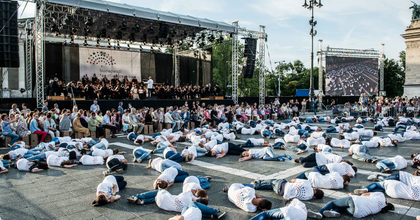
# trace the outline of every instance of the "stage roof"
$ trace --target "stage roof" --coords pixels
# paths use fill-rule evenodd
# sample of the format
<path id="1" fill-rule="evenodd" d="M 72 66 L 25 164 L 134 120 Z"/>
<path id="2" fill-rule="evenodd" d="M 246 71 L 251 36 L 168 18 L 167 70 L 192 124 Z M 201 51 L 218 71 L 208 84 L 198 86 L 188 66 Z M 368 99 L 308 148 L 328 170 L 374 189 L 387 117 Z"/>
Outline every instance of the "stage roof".
<path id="1" fill-rule="evenodd" d="M 98 0 L 47 0 L 47 3 L 51 3 L 76 7 L 89 10 L 110 13 L 131 17 L 147 19 L 153 21 L 160 22 L 164 22 L 173 24 L 182 25 L 217 31 L 234 32 L 234 27 L 228 23 L 217 21 L 210 20 L 205 18 L 198 18 L 187 15 L 183 15 L 174 13 L 155 10 L 148 8 L 113 2 Z"/>

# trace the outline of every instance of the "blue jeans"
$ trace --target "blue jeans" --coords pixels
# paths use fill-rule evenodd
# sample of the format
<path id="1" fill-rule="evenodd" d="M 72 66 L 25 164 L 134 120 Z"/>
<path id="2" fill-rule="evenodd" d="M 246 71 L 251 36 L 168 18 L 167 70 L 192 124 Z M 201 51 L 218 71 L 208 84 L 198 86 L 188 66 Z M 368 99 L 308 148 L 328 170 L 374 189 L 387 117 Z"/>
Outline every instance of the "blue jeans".
<path id="1" fill-rule="evenodd" d="M 268 150 L 265 155 L 264 155 L 262 159 L 264 160 L 271 161 L 278 161 L 279 159 L 280 158 L 287 157 L 286 154 L 274 154 L 273 150 L 272 148 L 268 148 Z"/>
<path id="2" fill-rule="evenodd" d="M 337 133 L 337 131 L 335 127 L 331 126 L 330 126 L 326 129 L 326 133 Z"/>
<path id="3" fill-rule="evenodd" d="M 275 136 L 271 131 L 266 130 L 264 131 L 263 132 L 263 136 L 266 137 L 270 137 L 271 138 Z"/>
<path id="4" fill-rule="evenodd" d="M 133 152 L 135 158 L 138 159 L 144 160 L 146 159 L 150 159 L 151 157 L 149 152 L 142 149 L 138 149 Z"/>
<path id="5" fill-rule="evenodd" d="M 52 142 L 53 141 L 57 144 L 59 144 L 60 143 L 58 138 L 57 137 L 53 137 L 55 138 L 52 138 Z"/>
<path id="6" fill-rule="evenodd" d="M 310 118 L 306 118 L 305 122 L 308 123 L 314 123 L 314 121 Z"/>
<path id="7" fill-rule="evenodd" d="M 189 173 L 185 171 L 178 169 L 178 174 L 175 179 L 174 182 L 183 182 L 189 175 Z"/>
<path id="8" fill-rule="evenodd" d="M 303 136 L 309 137 L 307 136 L 309 136 L 309 132 L 305 130 L 301 129 L 298 130 L 298 135 Z"/>
<path id="9" fill-rule="evenodd" d="M 284 132 L 279 129 L 275 129 L 275 133 L 278 135 L 284 135 Z"/>
<path id="10" fill-rule="evenodd" d="M 284 149 L 284 143 L 280 142 L 278 142 L 272 145 L 273 150 L 274 149 Z"/>
<path id="11" fill-rule="evenodd" d="M 374 130 L 381 131 L 383 130 L 383 126 L 381 125 L 376 125 L 375 127 L 374 125 Z"/>
<path id="12" fill-rule="evenodd" d="M 245 147 L 254 147 L 255 145 L 249 140 L 247 140 L 245 144 L 242 145 Z"/>
<path id="13" fill-rule="evenodd" d="M 307 146 L 303 144 L 301 144 L 299 145 L 294 148 L 293 147 L 293 151 L 297 151 L 296 152 L 300 149 L 301 150 L 306 150 Z"/>
<path id="14" fill-rule="evenodd" d="M 258 180 L 257 183 L 253 183 L 256 185 L 254 185 L 255 189 L 268 190 L 272 190 L 276 193 L 280 195 L 284 195 L 284 186 L 287 182 L 287 180 L 281 179 L 268 179 L 264 180 Z"/>
<path id="15" fill-rule="evenodd" d="M 284 216 L 280 208 L 276 209 L 274 209 L 267 211 L 261 212 L 261 213 L 257 215 L 250 219 L 253 220 L 268 220 L 266 219 L 273 220 L 280 220 L 284 219 Z"/>
<path id="16" fill-rule="evenodd" d="M 311 172 L 312 171 L 306 171 L 296 176 L 295 179 L 303 179 L 307 180 L 309 175 Z"/>
<path id="17" fill-rule="evenodd" d="M 12 133 L 7 133 L 9 134 L 4 134 L 4 135 L 12 138 L 12 139 L 8 144 L 12 145 L 18 140 L 19 136 L 19 135 Z"/>
<path id="18" fill-rule="evenodd" d="M 93 139 L 92 139 L 89 144 L 90 147 L 91 145 L 91 147 L 101 142 L 98 141 Z"/>
<path id="19" fill-rule="evenodd" d="M 323 133 L 323 138 L 329 137 L 328 138 L 332 139 L 332 136 L 331 135 L 327 133 Z"/>
<path id="20" fill-rule="evenodd" d="M 186 119 L 185 118 L 184 123 L 185 128 L 189 127 L 188 126 L 188 122 L 191 120 Z"/>
<path id="21" fill-rule="evenodd" d="M 317 172 L 323 175 L 330 173 L 330 172 L 326 165 L 322 165 L 320 166 L 316 166 L 312 168 L 313 172 Z"/>
<path id="22" fill-rule="evenodd" d="M 31 160 L 43 161 L 46 161 L 47 157 L 46 159 L 46 154 L 45 153 L 39 154 L 35 156 L 33 156 L 29 158 L 26 159 L 30 161 Z"/>
<path id="23" fill-rule="evenodd" d="M 197 148 L 196 147 L 197 153 L 196 157 L 201 157 L 205 156 L 205 155 L 207 152 L 208 151 L 204 148 L 199 148 L 201 147 Z"/>
<path id="24" fill-rule="evenodd" d="M 210 187 L 210 184 L 206 178 L 202 177 L 195 176 L 198 178 L 198 179 L 200 183 L 200 185 L 202 189 L 206 189 Z"/>
<path id="25" fill-rule="evenodd" d="M 176 162 L 180 162 L 184 161 L 184 157 L 183 156 L 182 157 L 180 153 L 173 151 L 168 151 L 164 156 L 165 159 L 168 159 Z"/>
<path id="26" fill-rule="evenodd" d="M 173 167 L 179 170 L 182 170 L 182 168 L 180 164 L 176 162 L 171 160 L 166 159 L 164 160 L 163 161 L 161 165 L 162 169 L 162 171 L 163 171 L 171 167 Z"/>
<path id="27" fill-rule="evenodd" d="M 202 217 L 205 218 L 210 218 L 212 214 L 213 215 L 217 215 L 219 211 L 220 210 L 215 209 L 200 203 L 196 202 L 191 202 L 195 205 L 192 207 L 195 207 L 201 210 L 202 214 Z M 190 206 L 191 208 L 191 205 Z"/>
<path id="28" fill-rule="evenodd" d="M 392 160 L 393 159 L 383 159 L 385 160 L 378 161 L 376 165 L 376 167 L 382 171 L 383 170 L 387 169 L 387 168 L 391 170 L 395 169 L 395 165 Z"/>
<path id="29" fill-rule="evenodd" d="M 4 167 L 7 168 L 9 167 L 9 160 L 1 160 L 3 164 Z"/>
<path id="30" fill-rule="evenodd" d="M 154 151 L 156 152 L 154 153 L 162 153 L 168 146 L 162 143 L 159 143 Z"/>
<path id="31" fill-rule="evenodd" d="M 162 134 L 159 132 L 155 134 L 151 137 L 154 139 L 158 136 L 160 136 Z"/>
<path id="32" fill-rule="evenodd" d="M 171 122 L 172 128 L 173 129 L 176 127 L 177 123 L 175 122 Z"/>
<path id="33" fill-rule="evenodd" d="M 144 203 L 144 204 L 148 204 L 153 203 L 155 202 L 155 198 L 157 194 L 160 191 L 158 190 L 162 190 L 164 189 L 161 189 L 157 190 L 151 191 L 144 193 L 138 194 L 135 196 L 139 199 L 142 199 Z"/>
<path id="34" fill-rule="evenodd" d="M 257 124 L 255 121 L 250 121 L 250 123 L 249 123 L 251 128 L 255 128 Z"/>
<path id="35" fill-rule="evenodd" d="M 93 149 L 97 149 L 106 150 L 107 149 L 105 145 L 103 144 L 105 143 L 100 142 L 92 146 Z"/>
<path id="36" fill-rule="evenodd" d="M 329 202 L 320 210 L 319 211 L 320 214 L 323 215 L 323 212 L 327 210 L 333 210 L 341 213 L 341 212 L 345 211 L 344 212 L 352 216 L 354 215 L 355 209 L 354 201 L 353 201 L 352 197 L 348 196 L 349 197 L 346 197 L 334 200 Z"/>
<path id="37" fill-rule="evenodd" d="M 129 140 L 133 141 L 138 137 L 136 136 L 139 136 L 134 133 L 130 133 L 128 137 Z"/>
<path id="38" fill-rule="evenodd" d="M 387 180 L 395 180 L 399 181 L 400 180 L 399 173 L 400 172 L 396 172 L 388 176 L 380 175 L 376 176 L 380 179 Z"/>
<path id="39" fill-rule="evenodd" d="M 365 187 L 367 190 L 368 188 L 368 192 L 385 192 L 384 183 L 385 182 L 375 182 Z"/>

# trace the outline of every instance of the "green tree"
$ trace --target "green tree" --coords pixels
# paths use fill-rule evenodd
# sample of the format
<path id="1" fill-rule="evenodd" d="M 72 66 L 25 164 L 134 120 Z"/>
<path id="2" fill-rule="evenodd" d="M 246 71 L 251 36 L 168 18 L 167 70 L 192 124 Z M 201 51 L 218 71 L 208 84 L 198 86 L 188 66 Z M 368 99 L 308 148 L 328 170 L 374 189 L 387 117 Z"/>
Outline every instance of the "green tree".
<path id="1" fill-rule="evenodd" d="M 405 82 L 405 72 L 403 66 L 404 61 L 405 63 L 405 55 L 403 60 L 397 61 L 393 59 L 385 59 L 384 62 L 384 88 L 386 92 L 386 95 L 390 97 L 401 96 L 403 95 L 404 90 L 403 86 Z M 401 52 L 400 55 L 402 54 Z"/>
<path id="2" fill-rule="evenodd" d="M 406 51 L 401 51 L 399 54 L 400 61 L 403 69 L 405 70 L 406 68 Z"/>

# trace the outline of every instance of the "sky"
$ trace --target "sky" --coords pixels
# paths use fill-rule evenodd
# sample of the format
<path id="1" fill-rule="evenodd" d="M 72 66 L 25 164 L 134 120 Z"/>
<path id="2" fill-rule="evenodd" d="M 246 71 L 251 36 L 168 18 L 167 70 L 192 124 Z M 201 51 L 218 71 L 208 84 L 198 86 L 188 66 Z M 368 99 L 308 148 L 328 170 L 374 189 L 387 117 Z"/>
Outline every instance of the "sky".
<path id="1" fill-rule="evenodd" d="M 266 31 L 268 35 L 266 61 L 267 68 L 271 69 L 270 60 L 274 69 L 274 61 L 281 61 L 292 62 L 298 59 L 302 61 L 306 67 L 310 68 L 311 38 L 309 34 L 310 30 L 309 22 L 311 14 L 309 10 L 302 7 L 304 0 L 210 0 L 161 0 L 157 1 L 131 0 L 112 0 L 117 2 L 159 10 L 165 11 L 218 21 L 222 21 L 231 24 L 233 20 L 238 20 L 241 27 L 257 31 L 260 25 L 266 26 Z M 409 7 L 413 5 L 410 0 L 321 0 L 324 7 L 315 9 L 315 19 L 318 23 L 315 28 L 318 33 L 314 39 L 314 50 L 318 51 L 318 39 L 323 39 L 323 47 L 359 49 L 374 49 L 379 50 L 381 42 L 385 44 L 385 54 L 387 58 L 398 59 L 399 52 L 406 49 L 404 40 L 400 35 L 405 33 L 405 30 L 411 21 L 411 11 Z M 25 2 L 20 0 L 19 17 L 33 17 L 35 5 L 29 3 L 24 11 Z M 318 66 L 316 58 L 314 65 Z M 415 0 L 419 5 L 420 0 Z"/>

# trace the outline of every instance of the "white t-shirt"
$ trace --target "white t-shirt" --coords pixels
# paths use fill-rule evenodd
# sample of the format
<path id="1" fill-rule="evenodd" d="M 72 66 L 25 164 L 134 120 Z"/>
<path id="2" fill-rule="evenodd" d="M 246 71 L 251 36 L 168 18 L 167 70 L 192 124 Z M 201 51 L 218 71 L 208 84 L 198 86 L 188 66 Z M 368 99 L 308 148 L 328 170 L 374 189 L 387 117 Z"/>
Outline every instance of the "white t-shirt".
<path id="1" fill-rule="evenodd" d="M 230 186 L 228 192 L 228 196 L 229 200 L 233 203 L 239 208 L 247 212 L 254 212 L 257 210 L 257 206 L 253 205 L 252 202 L 253 199 L 256 198 L 254 189 L 249 187 L 245 187 L 245 186 L 241 184 L 235 183 Z"/>
<path id="2" fill-rule="evenodd" d="M 109 161 L 115 158 L 121 161 L 122 160 L 126 158 L 122 155 L 111 155 L 113 156 L 109 156 L 107 160 L 107 164 L 108 162 Z"/>
<path id="3" fill-rule="evenodd" d="M 321 151 L 319 152 L 322 152 L 327 153 L 332 151 L 332 148 L 328 145 L 322 144 L 318 144 L 317 148 Z"/>
<path id="4" fill-rule="evenodd" d="M 409 186 L 418 185 L 420 185 L 420 176 L 415 176 L 410 173 L 403 171 L 399 171 L 399 180 L 405 184 Z"/>
<path id="5" fill-rule="evenodd" d="M 189 207 L 182 215 L 184 218 L 184 220 L 201 220 L 202 218 L 202 214 L 201 210 L 195 207 Z"/>
<path id="6" fill-rule="evenodd" d="M 50 166 L 54 166 L 58 167 L 60 166 L 62 162 L 67 161 L 70 159 L 67 157 L 61 157 L 57 155 L 53 155 L 55 154 L 51 155 L 47 158 L 47 164 Z"/>
<path id="7" fill-rule="evenodd" d="M 299 135 L 294 135 L 286 134 L 284 137 L 284 139 L 286 143 L 297 143 L 299 141 L 300 137 Z"/>
<path id="8" fill-rule="evenodd" d="M 380 212 L 386 205 L 386 200 L 384 194 L 380 192 L 371 192 L 369 197 L 361 196 L 351 196 L 353 199 L 355 207 L 355 211 L 353 215 L 353 217 L 360 218 L 362 218 L 372 214 L 376 214 Z"/>
<path id="9" fill-rule="evenodd" d="M 348 163 L 344 162 L 339 162 L 341 163 L 332 163 L 326 164 L 326 166 L 330 172 L 338 172 L 340 176 L 341 175 L 345 175 L 350 174 L 353 176 L 355 175 L 355 173 L 352 167 Z"/>
<path id="10" fill-rule="evenodd" d="M 280 208 L 281 211 L 285 220 L 306 220 L 307 218 L 307 210 L 305 204 L 301 202 L 301 201 L 297 199 L 293 199 L 290 204 L 286 207 Z"/>
<path id="11" fill-rule="evenodd" d="M 102 138 L 100 142 L 104 144 L 107 149 L 109 146 L 109 142 L 104 138 Z"/>
<path id="12" fill-rule="evenodd" d="M 206 150 L 210 150 L 215 146 L 217 145 L 217 141 L 216 140 L 212 140 L 208 142 L 204 144 L 204 145 L 206 149 Z"/>
<path id="13" fill-rule="evenodd" d="M 168 183 L 169 184 L 173 182 L 178 174 L 178 170 L 175 168 L 171 167 L 162 172 L 161 174 L 157 179 L 160 179 Z M 153 184 L 154 189 L 156 186 L 156 179 L 155 182 Z"/>
<path id="14" fill-rule="evenodd" d="M 342 158 L 342 157 L 339 156 L 331 153 L 316 153 L 316 162 L 318 166 L 319 166 L 331 163 L 337 162 L 341 162 Z"/>
<path id="15" fill-rule="evenodd" d="M 331 146 L 334 147 L 340 148 L 342 147 L 346 148 L 350 148 L 350 143 L 349 141 L 344 139 L 342 140 L 341 140 L 337 138 L 332 138 L 331 141 Z"/>
<path id="16" fill-rule="evenodd" d="M 253 128 L 248 129 L 246 128 L 242 128 L 241 130 L 241 134 L 253 135 L 255 133 L 255 129 Z"/>
<path id="17" fill-rule="evenodd" d="M 197 156 L 197 150 L 195 146 L 189 146 L 188 149 L 184 149 L 181 153 L 182 154 L 193 154 L 192 157 L 193 161 Z"/>
<path id="18" fill-rule="evenodd" d="M 96 156 L 84 155 L 80 158 L 79 162 L 80 162 L 84 165 L 102 165 L 104 164 L 104 160 L 102 156 Z"/>
<path id="19" fill-rule="evenodd" d="M 359 139 L 359 137 L 360 137 L 358 132 L 354 132 L 350 133 L 345 133 L 343 134 L 346 140 L 352 141 L 355 140 Z"/>
<path id="20" fill-rule="evenodd" d="M 164 190 L 159 190 L 155 198 L 155 201 L 158 207 L 164 210 L 178 212 L 182 212 L 182 211 L 184 207 L 188 207 L 191 201 L 192 201 L 191 192 L 185 192 L 178 195 L 171 195 L 168 191 Z"/>
<path id="21" fill-rule="evenodd" d="M 285 184 L 284 193 L 283 197 L 287 199 L 296 198 L 300 200 L 311 200 L 314 195 L 313 189 L 309 180 L 296 179 L 296 182 L 294 183 L 289 182 Z"/>
<path id="22" fill-rule="evenodd" d="M 399 170 L 403 169 L 407 167 L 407 160 L 402 157 L 402 156 L 399 155 L 393 158 L 392 159 L 394 163 L 395 167 L 394 171 L 395 170 Z"/>
<path id="23" fill-rule="evenodd" d="M 333 189 L 342 189 L 343 187 L 343 179 L 338 172 L 331 172 L 327 174 L 323 175 L 317 172 L 311 172 L 308 177 L 308 179 L 311 183 L 312 187 L 316 188 Z"/>
<path id="24" fill-rule="evenodd" d="M 217 145 L 211 149 L 215 151 L 216 151 L 217 154 L 220 154 L 222 150 L 226 153 L 228 152 L 228 143 L 223 143 L 221 144 Z"/>
<path id="25" fill-rule="evenodd" d="M 151 164 L 151 168 L 159 172 L 162 172 L 162 166 L 161 166 L 164 159 L 159 157 L 154 159 L 153 159 Z"/>
<path id="26" fill-rule="evenodd" d="M 249 138 L 247 139 L 250 141 L 252 141 L 250 142 L 256 146 L 260 146 L 264 143 L 264 139 Z"/>
<path id="27" fill-rule="evenodd" d="M 316 146 L 320 144 L 324 144 L 326 143 L 324 138 L 320 137 L 322 138 L 317 138 L 309 137 L 307 140 L 308 144 L 311 146 Z"/>
<path id="28" fill-rule="evenodd" d="M 103 182 L 98 185 L 97 190 L 97 195 L 99 195 L 99 192 L 103 192 L 108 193 L 109 197 L 111 197 L 111 194 L 113 189 L 113 185 L 114 183 L 117 187 L 116 193 L 117 192 L 119 192 L 119 188 L 116 180 L 114 176 L 110 175 L 103 180 Z"/>
<path id="29" fill-rule="evenodd" d="M 267 152 L 269 147 L 265 147 L 261 149 L 250 149 L 249 152 L 252 156 L 252 158 L 258 159 L 262 159 L 265 155 Z"/>
<path id="30" fill-rule="evenodd" d="M 105 157 L 113 155 L 113 150 L 111 149 L 101 150 L 103 149 L 94 149 L 92 152 L 92 156 L 98 156 Z"/>
<path id="31" fill-rule="evenodd" d="M 30 171 L 29 168 L 35 163 L 31 162 L 30 162 L 26 159 L 22 159 L 24 158 L 20 159 L 19 159 L 16 164 L 17 165 L 17 169 L 21 171 Z"/>
<path id="32" fill-rule="evenodd" d="M 415 200 L 419 201 L 420 199 L 420 185 L 409 186 L 399 181 L 395 180 L 385 180 L 384 183 L 383 181 L 386 194 L 392 198 L 397 198 L 409 200 Z"/>
<path id="33" fill-rule="evenodd" d="M 310 137 L 317 138 L 323 138 L 323 136 L 324 132 L 314 132 L 310 134 Z"/>
<path id="34" fill-rule="evenodd" d="M 28 150 L 29 149 L 23 148 L 18 148 L 18 149 L 11 151 L 8 152 L 11 158 L 16 157 L 18 157 L 20 155 L 22 156 L 26 154 Z"/>

